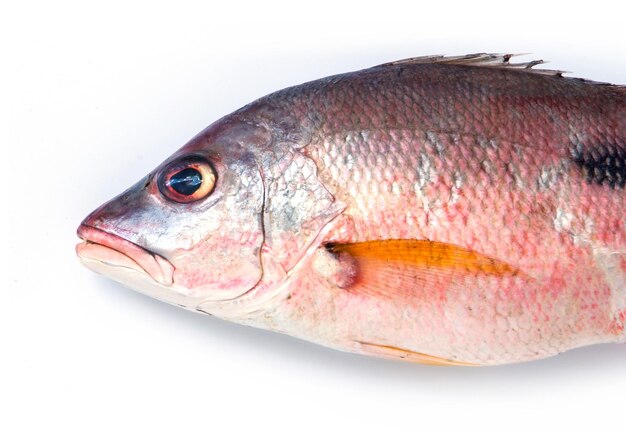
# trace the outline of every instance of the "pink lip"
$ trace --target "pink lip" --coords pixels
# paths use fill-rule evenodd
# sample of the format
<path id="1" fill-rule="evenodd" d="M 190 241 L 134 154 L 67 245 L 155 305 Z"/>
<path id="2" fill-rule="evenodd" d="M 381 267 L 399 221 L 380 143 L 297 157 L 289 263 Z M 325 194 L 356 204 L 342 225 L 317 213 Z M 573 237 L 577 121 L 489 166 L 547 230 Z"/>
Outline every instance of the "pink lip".
<path id="1" fill-rule="evenodd" d="M 115 266 L 129 268 L 146 273 L 156 281 L 165 286 L 171 286 L 173 282 L 174 267 L 168 260 L 118 236 L 91 226 L 81 224 L 78 229 L 77 234 L 84 241 L 76 246 L 77 255 L 84 259 L 95 260 Z"/>

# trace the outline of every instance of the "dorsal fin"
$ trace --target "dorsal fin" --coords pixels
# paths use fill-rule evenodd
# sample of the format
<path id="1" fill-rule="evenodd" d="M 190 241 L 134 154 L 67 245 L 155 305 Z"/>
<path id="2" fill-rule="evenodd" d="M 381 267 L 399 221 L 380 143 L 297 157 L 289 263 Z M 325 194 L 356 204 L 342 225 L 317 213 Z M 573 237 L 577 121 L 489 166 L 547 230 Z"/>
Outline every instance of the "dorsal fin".
<path id="1" fill-rule="evenodd" d="M 510 63 L 511 58 L 522 55 L 521 54 L 476 53 L 465 55 L 456 56 L 434 55 L 409 58 L 378 65 L 379 67 L 400 65 L 427 64 L 444 64 L 470 66 L 485 66 L 495 68 L 513 69 L 522 70 L 530 70 L 534 67 L 547 62 L 541 59 L 518 63 Z M 567 72 L 559 70 L 533 69 L 533 73 L 561 76 Z"/>
<path id="2" fill-rule="evenodd" d="M 543 69 L 539 69 L 533 68 L 547 62 L 542 59 L 537 59 L 525 62 L 511 63 L 511 59 L 525 54 L 514 54 L 510 53 L 506 54 L 492 53 L 476 53 L 472 54 L 455 56 L 435 55 L 416 57 L 398 60 L 375 66 L 374 68 L 406 65 L 429 64 L 441 64 L 465 66 L 476 66 L 529 72 L 535 74 L 561 77 L 568 72 L 563 70 Z M 626 86 L 616 85 L 604 82 L 600 82 L 579 78 L 567 78 L 576 80 L 584 83 L 615 87 L 626 90 Z"/>

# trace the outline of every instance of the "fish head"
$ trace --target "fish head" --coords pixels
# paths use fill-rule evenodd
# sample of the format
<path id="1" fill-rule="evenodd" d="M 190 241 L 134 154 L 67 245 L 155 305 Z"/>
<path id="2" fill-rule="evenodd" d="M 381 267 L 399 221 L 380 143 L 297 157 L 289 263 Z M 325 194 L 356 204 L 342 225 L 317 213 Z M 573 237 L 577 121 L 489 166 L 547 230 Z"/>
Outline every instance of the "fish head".
<path id="1" fill-rule="evenodd" d="M 251 291 L 263 278 L 261 252 L 264 241 L 263 219 L 264 185 L 256 155 L 271 144 L 271 134 L 261 126 L 222 120 L 206 129 L 136 184 L 98 208 L 83 220 L 78 229 L 78 236 L 84 240 L 76 248 L 79 257 L 84 265 L 136 290 L 173 304 L 192 309 L 207 299 L 214 301 L 230 301 Z"/>

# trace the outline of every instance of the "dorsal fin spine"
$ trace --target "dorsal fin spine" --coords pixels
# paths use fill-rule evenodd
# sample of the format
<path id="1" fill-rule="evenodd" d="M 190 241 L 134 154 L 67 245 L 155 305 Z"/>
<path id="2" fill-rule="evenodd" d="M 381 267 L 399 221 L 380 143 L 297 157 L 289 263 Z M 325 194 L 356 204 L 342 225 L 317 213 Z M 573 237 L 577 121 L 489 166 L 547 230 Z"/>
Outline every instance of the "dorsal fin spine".
<path id="1" fill-rule="evenodd" d="M 484 67 L 495 69 L 518 70 L 535 74 L 562 77 L 568 71 L 549 69 L 535 69 L 535 67 L 548 62 L 542 59 L 533 60 L 526 62 L 519 62 L 511 63 L 510 60 L 514 57 L 525 55 L 524 53 L 475 53 L 466 55 L 454 56 L 437 55 L 414 57 L 390 62 L 372 67 L 378 68 L 407 65 L 432 64 L 437 64 Z M 625 86 L 602 82 L 593 81 L 579 78 L 566 78 L 589 84 L 599 85 L 618 88 L 621 91 L 626 90 Z"/>

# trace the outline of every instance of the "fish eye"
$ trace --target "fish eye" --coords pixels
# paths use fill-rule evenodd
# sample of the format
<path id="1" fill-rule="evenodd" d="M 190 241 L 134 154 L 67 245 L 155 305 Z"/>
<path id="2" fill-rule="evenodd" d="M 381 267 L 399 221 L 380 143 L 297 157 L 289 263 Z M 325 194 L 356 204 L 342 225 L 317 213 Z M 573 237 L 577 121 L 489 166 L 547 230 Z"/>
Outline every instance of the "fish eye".
<path id="1" fill-rule="evenodd" d="M 186 203 L 196 201 L 205 198 L 213 191 L 216 181 L 216 175 L 214 170 L 207 160 L 199 157 L 191 157 L 176 161 L 163 169 L 158 178 L 158 187 L 161 194 L 170 200 L 181 203 Z"/>

